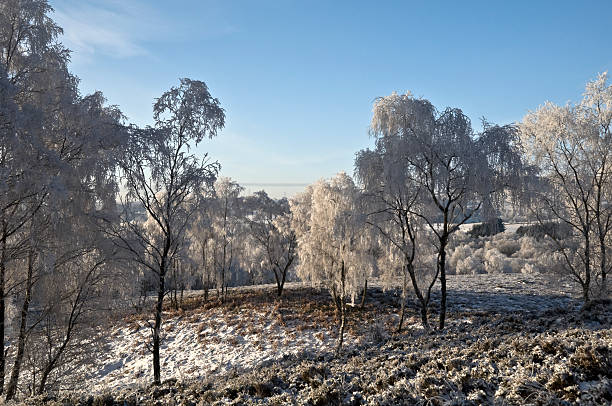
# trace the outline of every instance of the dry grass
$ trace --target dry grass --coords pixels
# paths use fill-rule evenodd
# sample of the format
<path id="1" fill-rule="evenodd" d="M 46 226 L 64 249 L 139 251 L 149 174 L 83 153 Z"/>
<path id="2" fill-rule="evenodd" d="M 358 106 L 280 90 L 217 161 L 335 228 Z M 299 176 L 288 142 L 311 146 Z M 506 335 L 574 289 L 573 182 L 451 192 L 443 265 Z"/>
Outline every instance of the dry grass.
<path id="1" fill-rule="evenodd" d="M 347 307 L 347 333 L 366 339 L 360 343 L 352 342 L 340 357 L 305 352 L 239 375 L 213 376 L 207 381 L 194 383 L 194 391 L 185 387 L 176 389 L 196 404 L 295 404 L 339 404 L 339 399 L 354 396 L 354 404 L 592 404 L 608 404 L 612 398 L 612 308 L 610 303 L 582 311 L 558 308 L 541 311 L 507 312 L 503 307 L 493 311 L 463 310 L 459 307 L 449 307 L 447 328 L 443 331 L 426 332 L 419 328 L 420 316 L 412 305 L 406 309 L 405 330 L 400 334 L 393 333 L 398 319 L 395 299 L 373 288 L 365 306 Z M 313 336 L 319 343 L 313 347 L 322 347 L 335 338 L 337 323 L 336 311 L 328 292 L 307 288 L 286 289 L 280 300 L 270 291 L 257 290 L 234 292 L 224 304 L 214 300 L 206 302 L 200 297 L 189 298 L 181 312 L 168 312 L 168 317 L 182 317 L 182 322 L 194 322 L 201 341 L 213 344 L 222 340 L 218 334 L 207 335 L 205 330 L 231 327 L 234 338 L 225 337 L 233 346 L 250 342 L 251 348 L 279 350 Z M 176 399 L 176 393 L 169 393 L 165 399 L 150 396 L 164 404 Z M 430 322 L 435 325 L 435 311 Z"/>
<path id="2" fill-rule="evenodd" d="M 164 320 L 181 319 L 198 325 L 197 330 L 203 340 L 206 328 L 214 329 L 218 327 L 214 320 L 220 315 L 225 325 L 235 328 L 237 332 L 243 336 L 261 334 L 267 322 L 284 329 L 291 333 L 323 329 L 335 331 L 338 324 L 338 315 L 328 291 L 304 287 L 304 288 L 286 288 L 282 297 L 278 298 L 274 289 L 263 289 L 236 291 L 231 291 L 226 301 L 222 302 L 214 298 L 205 301 L 203 295 L 184 298 L 181 307 L 177 310 L 170 306 L 169 300 L 165 303 Z M 392 326 L 397 309 L 383 305 L 375 300 L 369 300 L 363 308 L 347 306 L 347 333 L 356 336 L 363 335 L 366 327 L 374 322 L 383 320 L 384 325 Z M 149 310 L 129 315 L 123 318 L 136 331 L 146 325 L 152 314 Z M 164 324 L 168 332 L 175 328 L 170 324 Z"/>

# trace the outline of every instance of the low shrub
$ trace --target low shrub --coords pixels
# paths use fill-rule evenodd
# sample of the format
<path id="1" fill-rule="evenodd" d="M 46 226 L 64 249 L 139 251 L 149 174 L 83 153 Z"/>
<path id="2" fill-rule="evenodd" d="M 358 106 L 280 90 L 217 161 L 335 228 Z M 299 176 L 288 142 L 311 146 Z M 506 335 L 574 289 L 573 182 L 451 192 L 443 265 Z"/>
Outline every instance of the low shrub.
<path id="1" fill-rule="evenodd" d="M 486 273 L 482 258 L 478 257 L 474 255 L 458 261 L 455 269 L 457 274 L 467 274 L 469 275 Z"/>
<path id="2" fill-rule="evenodd" d="M 490 250 L 485 253 L 484 259 L 484 263 L 486 272 L 490 274 L 501 273 L 512 273 L 513 271 L 512 267 L 507 257 L 494 250 Z"/>
<path id="3" fill-rule="evenodd" d="M 553 271 L 558 269 L 559 261 L 557 254 L 550 254 L 550 241 L 539 241 L 534 238 L 525 236 L 521 237 L 515 234 L 502 233 L 491 237 L 478 238 L 462 244 L 456 245 L 450 253 L 448 262 L 449 274 L 465 274 L 474 275 L 484 273 L 540 273 L 544 271 Z"/>
<path id="4" fill-rule="evenodd" d="M 503 240 L 496 243 L 496 249 L 502 254 L 508 257 L 511 257 L 521 249 L 521 245 L 518 241 L 514 240 Z"/>

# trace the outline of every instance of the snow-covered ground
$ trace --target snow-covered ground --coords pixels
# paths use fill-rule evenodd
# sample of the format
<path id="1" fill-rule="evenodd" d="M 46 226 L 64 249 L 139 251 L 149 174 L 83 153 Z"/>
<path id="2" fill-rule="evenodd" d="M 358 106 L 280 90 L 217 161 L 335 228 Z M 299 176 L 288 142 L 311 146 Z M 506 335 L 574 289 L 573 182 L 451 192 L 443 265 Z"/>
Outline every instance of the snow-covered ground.
<path id="1" fill-rule="evenodd" d="M 165 316 L 161 352 L 162 378 L 182 381 L 201 380 L 217 375 L 240 374 L 292 354 L 297 355 L 301 353 L 328 354 L 334 349 L 335 336 L 329 325 L 302 322 L 270 299 L 264 302 L 242 306 L 211 306 L 182 313 L 171 312 Z M 484 311 L 511 313 L 517 311 L 529 312 L 566 307 L 573 302 L 569 294 L 573 286 L 555 282 L 538 275 L 502 274 L 498 275 L 449 275 L 449 312 Z M 98 365 L 83 372 L 84 377 L 79 386 L 87 393 L 98 394 L 150 383 L 152 375 L 152 356 L 146 347 L 152 335 L 146 319 L 119 320 L 109 331 L 100 334 L 101 339 L 105 340 L 104 351 L 98 358 Z M 345 344 L 347 348 L 361 343 L 362 337 L 353 337 L 349 332 Z M 387 309 L 388 313 L 383 315 L 392 324 L 396 309 Z M 414 324 L 411 329 L 420 329 L 417 316 L 410 320 Z M 290 284 L 292 291 L 301 289 L 299 284 Z M 385 295 L 378 289 L 378 296 Z M 250 290 L 263 289 L 256 286 Z M 189 295 L 195 297 L 197 292 Z"/>
<path id="2" fill-rule="evenodd" d="M 576 285 L 572 282 L 559 280 L 558 276 L 553 278 L 542 275 L 514 273 L 510 274 L 453 275 L 448 275 L 448 306 L 451 311 L 478 311 L 511 312 L 515 311 L 530 312 L 544 311 L 578 304 L 572 297 L 578 292 Z"/>
<path id="3" fill-rule="evenodd" d="M 299 325 L 287 326 L 272 304 L 259 309 L 253 308 L 231 311 L 224 308 L 212 308 L 201 314 L 181 315 L 167 315 L 163 325 L 163 339 L 160 352 L 163 379 L 175 379 L 182 381 L 206 378 L 214 374 L 240 373 L 254 368 L 266 362 L 280 359 L 289 354 L 297 355 L 305 351 L 330 352 L 335 342 L 328 329 L 300 329 Z M 151 331 L 146 321 L 132 321 L 127 325 L 123 322 L 112 328 L 108 334 L 105 350 L 99 357 L 97 368 L 88 370 L 81 386 L 89 393 L 97 394 L 150 383 L 152 375 L 152 355 L 145 344 L 151 341 Z M 102 340 L 106 334 L 101 334 Z"/>

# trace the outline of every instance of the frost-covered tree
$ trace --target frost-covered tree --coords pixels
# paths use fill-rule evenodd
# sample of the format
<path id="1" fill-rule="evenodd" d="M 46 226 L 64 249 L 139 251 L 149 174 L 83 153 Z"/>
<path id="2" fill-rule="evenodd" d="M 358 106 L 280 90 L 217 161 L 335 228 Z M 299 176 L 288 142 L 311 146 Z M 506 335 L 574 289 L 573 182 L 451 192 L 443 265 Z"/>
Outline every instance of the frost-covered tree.
<path id="1" fill-rule="evenodd" d="M 418 204 L 411 206 L 410 212 L 421 220 L 435 237 L 437 252 L 436 272 L 441 283 L 441 299 L 439 329 L 444 327 L 446 312 L 446 256 L 451 237 L 478 210 L 485 218 L 496 215 L 496 207 L 505 200 L 506 193 L 516 185 L 522 173 L 521 159 L 518 148 L 518 135 L 515 127 L 491 125 L 485 121 L 483 131 L 477 135 L 473 132 L 469 118 L 456 108 L 448 108 L 440 112 L 428 100 L 415 98 L 409 93 L 400 95 L 394 94 L 376 99 L 370 131 L 379 144 L 385 143 L 388 148 L 400 148 L 397 158 L 403 161 L 400 166 L 414 184 L 418 195 Z"/>
<path id="2" fill-rule="evenodd" d="M 209 291 L 213 286 L 215 279 L 214 248 L 214 232 L 212 224 L 212 212 L 213 205 L 211 196 L 202 196 L 200 199 L 200 205 L 192 221 L 188 231 L 188 237 L 189 245 L 188 254 L 191 261 L 198 269 L 204 291 L 204 300 L 208 301 Z"/>
<path id="3" fill-rule="evenodd" d="M 419 201 L 419 187 L 410 174 L 411 168 L 401 156 L 403 149 L 408 147 L 401 139 L 388 137 L 379 139 L 375 150 L 366 149 L 357 153 L 355 164 L 355 172 L 364 189 L 364 199 L 367 203 L 368 224 L 376 229 L 382 238 L 382 243 L 387 247 L 381 251 L 384 256 L 381 261 L 382 276 L 388 285 L 394 285 L 397 277 L 401 278 L 402 293 L 401 298 L 400 315 L 397 330 L 401 331 L 404 319 L 409 278 L 420 307 L 422 325 L 429 329 L 427 310 L 429 305 L 431 294 L 436 278 L 430 276 L 430 281 L 425 281 L 425 289 L 419 282 L 428 274 L 417 275 L 417 247 L 423 224 L 419 217 L 413 214 Z"/>
<path id="4" fill-rule="evenodd" d="M 143 129 L 132 128 L 129 143 L 121 163 L 121 177 L 125 191 L 125 208 L 122 218 L 122 228 L 114 230 L 113 234 L 119 246 L 129 254 L 129 259 L 143 266 L 157 278 L 157 298 L 154 313 L 155 320 L 152 329 L 152 343 L 154 378 L 156 384 L 161 383 L 160 358 L 160 337 L 164 297 L 166 292 L 166 278 L 173 260 L 183 247 L 185 232 L 197 206 L 197 199 L 203 188 L 212 185 L 220 166 L 215 162 L 210 162 L 205 155 L 199 158 L 189 151 L 207 137 L 214 137 L 223 126 L 225 116 L 218 100 L 212 97 L 204 82 L 181 78 L 179 86 L 173 87 L 156 100 L 153 109 L 154 127 Z M 135 202 L 142 206 L 157 227 L 157 233 L 147 233 L 141 220 L 128 211 L 131 205 L 126 202 Z"/>
<path id="5" fill-rule="evenodd" d="M 521 135 L 528 159 L 539 168 L 542 183 L 532 190 L 531 199 L 534 211 L 541 223 L 555 220 L 572 228 L 572 237 L 563 239 L 553 233 L 549 233 L 564 261 L 566 271 L 580 284 L 584 301 L 590 301 L 593 275 L 598 276 L 602 291 L 606 293 L 607 277 L 611 269 L 610 240 L 612 225 L 612 138 L 611 130 L 612 112 L 612 87 L 607 82 L 607 72 L 586 85 L 583 101 L 574 105 L 558 106 L 548 102 L 535 111 L 528 114 L 520 125 Z"/>
<path id="6" fill-rule="evenodd" d="M 61 366 L 65 366 L 66 355 L 82 337 L 84 330 L 92 326 L 86 322 L 92 312 L 105 307 L 98 306 L 103 298 L 103 292 L 111 292 L 101 288 L 109 282 L 113 252 L 104 247 L 107 243 L 100 232 L 103 218 L 108 218 L 115 209 L 115 184 L 114 180 L 118 134 L 121 134 L 114 109 L 104 108 L 104 98 L 94 95 L 86 98 L 77 97 L 69 106 L 61 106 L 69 111 L 54 123 L 64 132 L 75 131 L 64 138 L 66 147 L 78 145 L 78 150 L 63 158 L 61 151 L 55 151 L 55 143 L 48 146 L 47 153 L 63 159 L 53 165 L 47 164 L 46 168 L 54 175 L 53 182 L 43 182 L 48 178 L 42 177 L 33 189 L 38 197 L 29 202 L 37 207 L 29 207 L 22 200 L 21 205 L 30 215 L 22 228 L 11 239 L 15 262 L 9 268 L 6 281 L 7 292 L 21 309 L 17 331 L 8 349 L 13 358 L 10 380 L 6 389 L 6 399 L 15 397 L 26 351 L 25 344 L 27 340 L 34 343 L 48 342 L 45 362 L 29 368 L 37 368 L 36 379 L 28 379 L 38 386 L 32 391 L 41 392 L 46 389 L 49 377 Z M 120 278 L 116 272 L 112 277 Z"/>
<path id="7" fill-rule="evenodd" d="M 246 231 L 243 219 L 243 209 L 240 194 L 243 189 L 238 183 L 226 177 L 222 177 L 214 184 L 214 198 L 211 205 L 212 245 L 212 260 L 215 271 L 216 287 L 219 299 L 224 302 L 227 297 L 227 290 L 232 278 L 237 272 L 240 266 L 242 243 Z"/>
<path id="8" fill-rule="evenodd" d="M 16 338 L 17 348 L 6 396 L 9 400 L 15 395 L 23 353 L 23 344 L 32 325 L 45 326 L 40 320 L 30 322 L 30 302 L 35 304 L 34 315 L 41 315 L 40 309 L 51 309 L 63 318 L 66 306 L 54 304 L 58 301 L 70 302 L 72 318 L 67 328 L 62 344 L 49 350 L 49 354 L 55 354 L 41 371 L 38 391 L 43 392 L 49 374 L 56 369 L 66 351 L 80 334 L 78 330 L 84 327 L 82 307 L 90 307 L 92 289 L 100 295 L 99 285 L 105 283 L 109 276 L 106 272 L 113 253 L 101 248 L 103 243 L 99 231 L 102 224 L 101 218 L 106 218 L 114 212 L 116 187 L 115 180 L 116 157 L 122 131 L 118 121 L 120 116 L 115 109 L 104 108 L 104 99 L 98 94 L 82 98 L 77 97 L 55 123 L 58 129 L 69 134 L 62 139 L 66 148 L 76 148 L 66 155 L 52 143 L 47 147 L 47 154 L 60 158 L 59 162 L 46 164 L 46 168 L 53 176 L 49 182 L 44 176 L 38 179 L 36 190 L 36 207 L 29 207 L 30 217 L 26 225 L 29 229 L 36 228 L 35 237 L 20 238 L 33 232 L 18 233 L 14 247 L 23 247 L 27 252 L 27 266 L 13 274 L 9 284 L 16 295 L 22 298 L 20 330 Z M 74 289 L 69 291 L 56 291 L 56 302 L 50 303 L 37 284 L 49 282 L 48 278 L 38 271 L 44 258 L 46 269 L 54 269 L 54 283 L 64 289 Z M 96 264 L 88 275 L 76 274 L 87 269 L 86 258 L 96 257 Z M 69 262 L 51 260 L 60 257 L 70 258 Z M 53 329 L 63 326 L 60 322 L 54 322 Z"/>
<path id="9" fill-rule="evenodd" d="M 246 257 L 251 264 L 259 264 L 265 271 L 273 273 L 277 288 L 277 295 L 281 297 L 287 276 L 296 263 L 296 249 L 297 243 L 295 235 L 291 227 L 291 212 L 287 199 L 276 200 L 269 197 L 263 190 L 246 198 L 245 204 L 247 211 L 247 223 L 249 227 L 249 236 L 252 243 Z"/>
<path id="10" fill-rule="evenodd" d="M 346 322 L 346 300 L 348 296 L 359 292 L 368 273 L 373 271 L 374 263 L 371 259 L 368 235 L 365 231 L 365 218 L 361 205 L 360 192 L 350 177 L 343 173 L 340 173 L 330 180 L 321 180 L 307 187 L 306 191 L 291 201 L 292 223 L 297 237 L 299 261 L 297 268 L 298 277 L 313 284 L 325 286 L 330 292 L 339 312 L 338 340 L 336 352 L 340 352 L 342 347 Z"/>
<path id="11" fill-rule="evenodd" d="M 46 192 L 45 185 L 48 171 L 44 170 L 45 145 L 41 142 L 44 135 L 52 135 L 49 118 L 45 113 L 52 107 L 47 102 L 54 100 L 65 106 L 64 101 L 71 101 L 70 97 L 54 97 L 61 94 L 66 77 L 66 51 L 56 44 L 56 39 L 61 30 L 47 17 L 50 7 L 45 1 L 28 1 L 8 0 L 0 3 L 0 128 L 1 135 L 0 144 L 0 347 L 5 349 L 5 303 L 8 290 L 5 281 L 7 268 L 11 260 L 11 253 L 15 251 L 15 237 L 28 223 L 34 214 L 42 205 Z M 0 350 L 0 394 L 4 388 L 5 352 Z"/>
<path id="12" fill-rule="evenodd" d="M 62 222 L 53 222 L 52 236 L 56 237 L 44 243 L 48 245 L 44 251 L 38 245 L 37 273 L 32 292 L 33 316 L 28 339 L 34 348 L 27 349 L 27 359 L 31 360 L 28 370 L 27 382 L 36 382 L 35 393 L 44 393 L 47 389 L 55 390 L 68 383 L 62 382 L 70 377 L 70 371 L 92 360 L 87 354 L 97 346 L 96 332 L 104 323 L 115 303 L 112 298 L 123 297 L 123 279 L 115 258 L 116 248 L 101 230 L 99 221 L 88 216 L 79 216 L 72 213 L 64 213 Z M 34 357 L 35 348 L 45 349 Z M 12 386 L 8 386 L 7 397 Z M 11 384 L 18 384 L 11 379 Z"/>
<path id="13" fill-rule="evenodd" d="M 181 291 L 181 300 L 191 272 L 191 260 L 188 254 L 189 244 L 187 240 L 189 234 L 186 232 L 181 243 L 177 244 L 177 249 L 173 254 L 168 267 L 165 285 L 166 293 L 164 294 L 169 294 L 171 306 L 178 310 L 179 306 L 178 292 Z M 158 223 L 153 216 L 149 215 L 143 225 L 143 230 L 147 237 L 151 241 L 155 241 L 159 244 L 163 244 L 164 234 Z M 184 214 L 194 211 L 194 201 L 191 197 L 185 203 L 186 210 Z M 185 221 L 181 217 L 178 222 Z M 158 198 L 163 200 L 163 197 Z"/>
<path id="14" fill-rule="evenodd" d="M 69 52 L 56 40 L 61 30 L 48 15 L 52 9 L 45 0 L 8 0 L 0 3 L 0 197 L 0 348 L 5 348 L 5 304 L 10 297 L 19 297 L 22 314 L 18 335 L 12 343 L 18 343 L 6 395 L 8 400 L 14 396 L 18 382 L 24 342 L 31 326 L 29 302 L 36 304 L 36 315 L 46 306 L 41 290 L 37 288 L 40 258 L 50 258 L 68 236 L 47 232 L 36 232 L 37 244 L 32 244 L 31 231 L 35 224 L 47 224 L 46 229 L 55 230 L 66 218 L 93 219 L 114 209 L 116 186 L 114 176 L 117 152 L 122 142 L 121 112 L 114 107 L 107 107 L 101 92 L 83 97 L 77 90 L 78 79 L 69 72 L 67 66 Z M 0 352 L 0 392 L 4 388 L 5 354 L 13 354 L 13 347 Z M 67 280 L 57 284 L 62 287 L 71 286 Z M 77 251 L 75 260 L 81 257 L 81 252 Z M 65 274 L 59 273 L 57 278 L 63 278 Z M 75 334 L 69 334 L 69 342 Z"/>

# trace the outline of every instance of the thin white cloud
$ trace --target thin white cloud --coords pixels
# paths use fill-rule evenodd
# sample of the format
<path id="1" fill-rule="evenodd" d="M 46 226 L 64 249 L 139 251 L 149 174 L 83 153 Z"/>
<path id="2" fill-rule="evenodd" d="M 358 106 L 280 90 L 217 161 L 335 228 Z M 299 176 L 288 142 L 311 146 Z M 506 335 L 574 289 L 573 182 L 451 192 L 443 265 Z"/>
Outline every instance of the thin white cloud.
<path id="1" fill-rule="evenodd" d="M 214 4 L 207 4 L 204 24 L 198 20 L 200 12 L 198 7 L 183 6 L 173 10 L 180 14 L 173 20 L 164 15 L 164 9 L 142 0 L 51 0 L 51 5 L 55 8 L 54 19 L 64 29 L 63 44 L 73 51 L 73 58 L 83 62 L 95 63 L 96 58 L 100 56 L 114 58 L 128 58 L 146 55 L 151 56 L 155 52 L 147 45 L 171 42 L 188 42 L 231 35 L 239 31 L 238 27 L 229 21 L 224 15 L 222 10 Z"/>
<path id="2" fill-rule="evenodd" d="M 54 19 L 64 30 L 62 41 L 73 52 L 73 57 L 93 61 L 95 57 L 101 55 L 114 58 L 127 58 L 149 54 L 141 43 L 151 29 L 151 16 L 144 8 L 139 10 L 132 5 L 128 7 L 125 2 L 105 1 L 107 2 L 92 1 L 88 2 L 84 1 L 63 0 L 52 3 L 55 9 Z"/>

